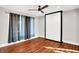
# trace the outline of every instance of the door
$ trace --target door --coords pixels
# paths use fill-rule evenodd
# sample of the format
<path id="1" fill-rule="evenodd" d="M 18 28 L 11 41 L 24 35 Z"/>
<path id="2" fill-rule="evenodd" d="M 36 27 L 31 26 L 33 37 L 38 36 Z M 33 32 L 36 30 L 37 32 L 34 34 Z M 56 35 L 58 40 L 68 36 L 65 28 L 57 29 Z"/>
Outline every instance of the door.
<path id="1" fill-rule="evenodd" d="M 62 23 L 62 16 L 61 18 L 62 14 L 61 11 L 56 11 L 58 12 L 54 12 L 52 13 L 46 14 L 46 38 L 51 40 L 60 41 L 61 43 L 62 39 L 62 25 L 61 27 Z"/>

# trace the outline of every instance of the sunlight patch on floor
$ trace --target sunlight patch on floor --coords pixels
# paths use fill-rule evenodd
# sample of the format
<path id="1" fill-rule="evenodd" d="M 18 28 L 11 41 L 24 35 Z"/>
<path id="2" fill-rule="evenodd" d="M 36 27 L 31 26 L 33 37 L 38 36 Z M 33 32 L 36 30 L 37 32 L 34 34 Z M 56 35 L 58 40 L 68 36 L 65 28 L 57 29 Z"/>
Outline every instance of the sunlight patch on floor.
<path id="1" fill-rule="evenodd" d="M 46 46 L 44 46 L 44 48 L 52 50 L 56 52 L 70 52 L 79 53 L 79 51 L 69 49 L 59 48 L 52 47 Z"/>

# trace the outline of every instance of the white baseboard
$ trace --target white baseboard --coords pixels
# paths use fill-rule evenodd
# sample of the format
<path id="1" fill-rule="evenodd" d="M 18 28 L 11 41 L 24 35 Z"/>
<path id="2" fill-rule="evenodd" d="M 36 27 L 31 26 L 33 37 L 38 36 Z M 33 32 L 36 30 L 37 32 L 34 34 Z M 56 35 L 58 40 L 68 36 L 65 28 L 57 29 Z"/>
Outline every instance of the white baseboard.
<path id="1" fill-rule="evenodd" d="M 0 47 L 10 46 L 9 45 L 16 44 L 17 43 L 23 42 L 27 40 L 20 40 L 21 41 L 11 42 L 11 43 L 0 44 Z M 28 40 L 28 39 L 27 39 Z"/>
<path id="2" fill-rule="evenodd" d="M 40 37 L 45 38 L 44 36 L 36 36 L 29 39 L 32 39 Z"/>
<path id="3" fill-rule="evenodd" d="M 75 42 L 74 42 L 63 40 L 63 42 L 72 44 L 77 45 L 79 46 L 79 43 Z"/>
<path id="4" fill-rule="evenodd" d="M 18 43 L 23 42 L 29 40 L 40 37 L 38 36 L 36 36 L 29 39 L 23 40 L 22 40 L 10 43 L 0 44 L 0 47 L 4 47 L 7 46 Z"/>

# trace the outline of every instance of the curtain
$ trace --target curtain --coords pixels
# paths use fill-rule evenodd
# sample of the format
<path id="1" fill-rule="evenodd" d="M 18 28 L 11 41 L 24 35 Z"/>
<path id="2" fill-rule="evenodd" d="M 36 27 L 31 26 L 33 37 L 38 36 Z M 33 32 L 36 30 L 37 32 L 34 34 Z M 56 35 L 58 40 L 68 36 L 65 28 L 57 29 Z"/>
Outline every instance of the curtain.
<path id="1" fill-rule="evenodd" d="M 34 18 L 32 17 L 19 15 L 11 13 L 10 12 L 9 25 L 9 34 L 8 38 L 9 36 L 8 43 L 15 42 L 19 40 L 28 39 L 34 36 L 35 32 L 34 34 Z"/>
<path id="2" fill-rule="evenodd" d="M 25 39 L 31 38 L 30 37 L 30 17 L 27 17 L 26 15 L 25 22 Z"/>
<path id="3" fill-rule="evenodd" d="M 19 31 L 18 31 L 19 29 L 18 25 L 19 27 L 19 15 L 10 13 L 9 26 L 9 37 L 8 42 L 11 43 L 9 42 L 14 42 L 19 40 Z"/>
<path id="4" fill-rule="evenodd" d="M 25 39 L 25 16 L 20 16 L 19 25 L 19 40 L 21 40 Z"/>
<path id="5" fill-rule="evenodd" d="M 8 39 L 8 43 L 13 42 L 13 20 L 11 20 L 12 18 L 12 14 L 10 12 L 9 18 L 10 16 L 9 21 L 9 34 Z"/>
<path id="6" fill-rule="evenodd" d="M 34 37 L 35 35 L 35 22 L 34 19 L 35 21 L 34 17 L 30 17 L 30 37 Z"/>
<path id="7" fill-rule="evenodd" d="M 14 42 L 18 41 L 19 39 L 19 15 L 15 14 L 13 14 L 13 38 Z"/>

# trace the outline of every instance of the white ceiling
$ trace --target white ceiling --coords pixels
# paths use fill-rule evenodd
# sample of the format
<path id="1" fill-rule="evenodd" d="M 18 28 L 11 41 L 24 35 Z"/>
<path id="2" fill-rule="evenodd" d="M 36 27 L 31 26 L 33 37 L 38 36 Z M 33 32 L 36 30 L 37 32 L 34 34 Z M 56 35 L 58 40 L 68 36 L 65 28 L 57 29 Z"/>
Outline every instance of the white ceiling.
<path id="1" fill-rule="evenodd" d="M 48 13 L 61 10 L 66 11 L 73 9 L 75 9 L 79 8 L 79 6 L 77 5 L 49 5 L 49 7 L 43 10 L 44 12 L 44 14 L 41 13 L 42 12 L 34 11 L 27 11 L 30 9 L 37 9 L 38 7 L 38 5 L 0 5 L 0 10 L 2 10 L 6 12 L 10 12 L 24 15 L 31 16 L 42 16 L 47 13 Z"/>

